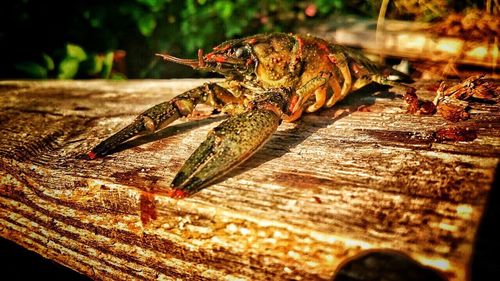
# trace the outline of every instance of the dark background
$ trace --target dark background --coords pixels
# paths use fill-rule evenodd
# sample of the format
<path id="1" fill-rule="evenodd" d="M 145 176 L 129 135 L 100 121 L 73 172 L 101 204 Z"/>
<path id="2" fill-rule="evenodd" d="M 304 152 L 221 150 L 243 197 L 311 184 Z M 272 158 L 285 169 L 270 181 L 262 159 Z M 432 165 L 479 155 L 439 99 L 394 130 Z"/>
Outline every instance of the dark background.
<path id="1" fill-rule="evenodd" d="M 118 1 L 80 0 L 65 1 L 57 0 L 5 0 L 0 5 L 0 79 L 31 78 L 41 79 L 52 78 L 64 79 L 109 78 L 115 79 L 142 78 L 200 77 L 207 74 L 192 71 L 188 68 L 162 62 L 153 54 L 166 51 L 175 56 L 195 58 L 198 48 L 208 49 L 228 39 L 264 32 L 292 32 L 298 27 L 310 22 L 326 22 L 339 16 L 352 15 L 364 18 L 377 18 L 382 0 L 266 0 L 262 1 L 252 0 L 122 0 Z M 439 20 L 453 11 L 460 11 L 467 7 L 484 7 L 487 0 L 421 0 L 422 4 L 408 5 L 406 0 L 390 0 L 386 18 L 425 21 Z"/>

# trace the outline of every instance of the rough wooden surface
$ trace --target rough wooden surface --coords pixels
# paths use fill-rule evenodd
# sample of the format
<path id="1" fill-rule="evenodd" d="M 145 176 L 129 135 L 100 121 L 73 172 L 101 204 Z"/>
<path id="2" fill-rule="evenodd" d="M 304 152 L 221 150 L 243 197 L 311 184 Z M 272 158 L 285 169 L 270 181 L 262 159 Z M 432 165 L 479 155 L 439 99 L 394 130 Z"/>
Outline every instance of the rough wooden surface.
<path id="1" fill-rule="evenodd" d="M 130 121 L 143 110 L 203 82 L 198 80 L 154 81 L 128 82 L 83 81 L 51 82 L 0 82 L 0 235 L 55 261 L 66 265 L 95 279 L 112 280 L 150 279 L 179 279 L 261 280 L 265 279 L 330 280 L 339 264 L 349 258 L 369 249 L 393 249 L 407 254 L 419 262 L 441 272 L 450 280 L 464 280 L 467 275 L 475 235 L 491 186 L 500 155 L 500 107 L 495 104 L 472 103 L 471 119 L 452 125 L 437 115 L 428 117 L 407 114 L 399 92 L 356 93 L 336 107 L 314 115 L 306 115 L 296 124 L 283 124 L 273 138 L 247 162 L 217 183 L 186 199 L 177 200 L 153 194 L 167 185 L 183 162 L 204 138 L 209 129 L 221 121 L 222 117 L 212 117 L 199 122 L 197 116 L 182 120 L 156 134 L 138 139 L 111 156 L 90 161 L 80 157 L 93 146 Z M 435 130 L 453 125 L 477 130 L 478 138 L 470 142 L 437 141 L 434 137 Z M 429 89 L 436 81 L 417 82 L 418 96 L 432 98 Z"/>

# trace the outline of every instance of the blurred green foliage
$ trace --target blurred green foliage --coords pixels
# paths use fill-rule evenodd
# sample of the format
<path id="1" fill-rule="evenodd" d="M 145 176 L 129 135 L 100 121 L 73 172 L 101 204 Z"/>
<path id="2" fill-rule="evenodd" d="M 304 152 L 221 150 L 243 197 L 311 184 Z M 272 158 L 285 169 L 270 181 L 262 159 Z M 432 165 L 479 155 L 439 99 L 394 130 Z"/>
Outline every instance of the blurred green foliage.
<path id="1" fill-rule="evenodd" d="M 27 78 L 42 79 L 52 78 L 63 79 L 71 79 L 77 77 L 107 78 L 120 79 L 125 77 L 116 72 L 111 76 L 111 71 L 113 63 L 113 52 L 108 52 L 104 54 L 99 54 L 87 53 L 81 46 L 69 43 L 65 46 L 62 58 L 58 62 L 57 67 L 52 57 L 45 53 L 41 53 L 40 58 L 35 61 L 22 61 L 14 63 L 14 68 L 25 74 Z"/>
<path id="2" fill-rule="evenodd" d="M 177 56 L 194 57 L 198 48 L 207 49 L 227 39 L 263 32 L 290 31 L 299 23 L 311 18 L 327 17 L 331 12 L 344 12 L 344 0 L 289 1 L 285 0 L 270 0 L 264 1 L 248 0 L 138 0 L 104 1 L 81 0 L 67 1 L 54 1 L 20 0 L 1 4 L 0 15 L 1 27 L 0 31 L 2 68 L 0 72 L 0 77 L 23 78 L 121 78 L 125 76 L 132 78 L 193 76 L 195 73 L 186 68 L 176 68 L 170 64 L 161 63 L 153 54 L 166 51 Z M 127 56 L 117 59 L 116 50 L 123 50 Z M 307 7 L 313 8 L 314 13 L 307 16 L 303 13 Z M 114 61 L 113 71 L 110 69 Z"/>
<path id="3" fill-rule="evenodd" d="M 161 62 L 154 54 L 160 52 L 165 52 L 182 57 L 195 57 L 197 48 L 207 49 L 227 39 L 263 32 L 290 32 L 299 25 L 311 19 L 318 20 L 325 19 L 335 14 L 349 13 L 364 16 L 373 17 L 377 15 L 381 0 L 312 0 L 308 1 L 274 0 L 181 0 L 136 0 L 108 1 L 86 0 L 60 1 L 18 0 L 0 4 L 0 58 L 2 62 L 0 70 L 0 78 L 53 78 L 62 79 L 85 78 L 146 78 L 195 76 L 200 74 L 187 68 Z"/>

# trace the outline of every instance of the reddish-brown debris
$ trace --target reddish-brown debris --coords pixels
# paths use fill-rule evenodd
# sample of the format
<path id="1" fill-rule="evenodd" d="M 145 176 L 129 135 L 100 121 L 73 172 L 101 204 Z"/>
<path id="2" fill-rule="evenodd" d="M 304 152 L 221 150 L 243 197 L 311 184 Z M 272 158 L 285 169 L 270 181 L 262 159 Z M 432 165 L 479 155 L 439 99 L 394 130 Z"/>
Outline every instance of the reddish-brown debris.
<path id="1" fill-rule="evenodd" d="M 445 127 L 447 128 L 442 128 L 437 130 L 434 135 L 436 140 L 441 141 L 472 141 L 476 139 L 477 137 L 477 131 L 466 128 L 458 127 Z"/>

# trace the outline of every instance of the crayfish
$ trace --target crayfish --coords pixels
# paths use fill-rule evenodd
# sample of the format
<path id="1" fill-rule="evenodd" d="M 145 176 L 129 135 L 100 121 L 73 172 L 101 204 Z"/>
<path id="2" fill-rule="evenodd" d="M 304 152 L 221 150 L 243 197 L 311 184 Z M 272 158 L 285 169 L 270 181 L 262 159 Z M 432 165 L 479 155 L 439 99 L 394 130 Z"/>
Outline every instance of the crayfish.
<path id="1" fill-rule="evenodd" d="M 333 106 L 351 92 L 372 82 L 396 87 L 408 79 L 406 75 L 371 61 L 359 51 L 343 46 L 331 43 L 316 37 L 279 33 L 273 34 L 263 34 L 227 41 L 213 48 L 212 52 L 205 54 L 200 48 L 197 59 L 182 59 L 166 54 L 156 54 L 165 60 L 189 66 L 197 70 L 217 72 L 225 77 L 224 82 L 208 83 L 185 92 L 166 102 L 158 104 L 139 115 L 132 123 L 99 144 L 88 153 L 89 159 L 107 155 L 123 142 L 141 134 L 155 132 L 177 119 L 192 113 L 197 104 L 204 103 L 230 115 L 230 117 L 208 133 L 207 139 L 199 146 L 184 164 L 172 181 L 170 197 L 181 198 L 192 194 L 212 183 L 230 170 L 250 157 L 271 137 L 282 121 L 292 122 L 300 118 L 303 113 L 315 112 L 321 108 Z"/>

